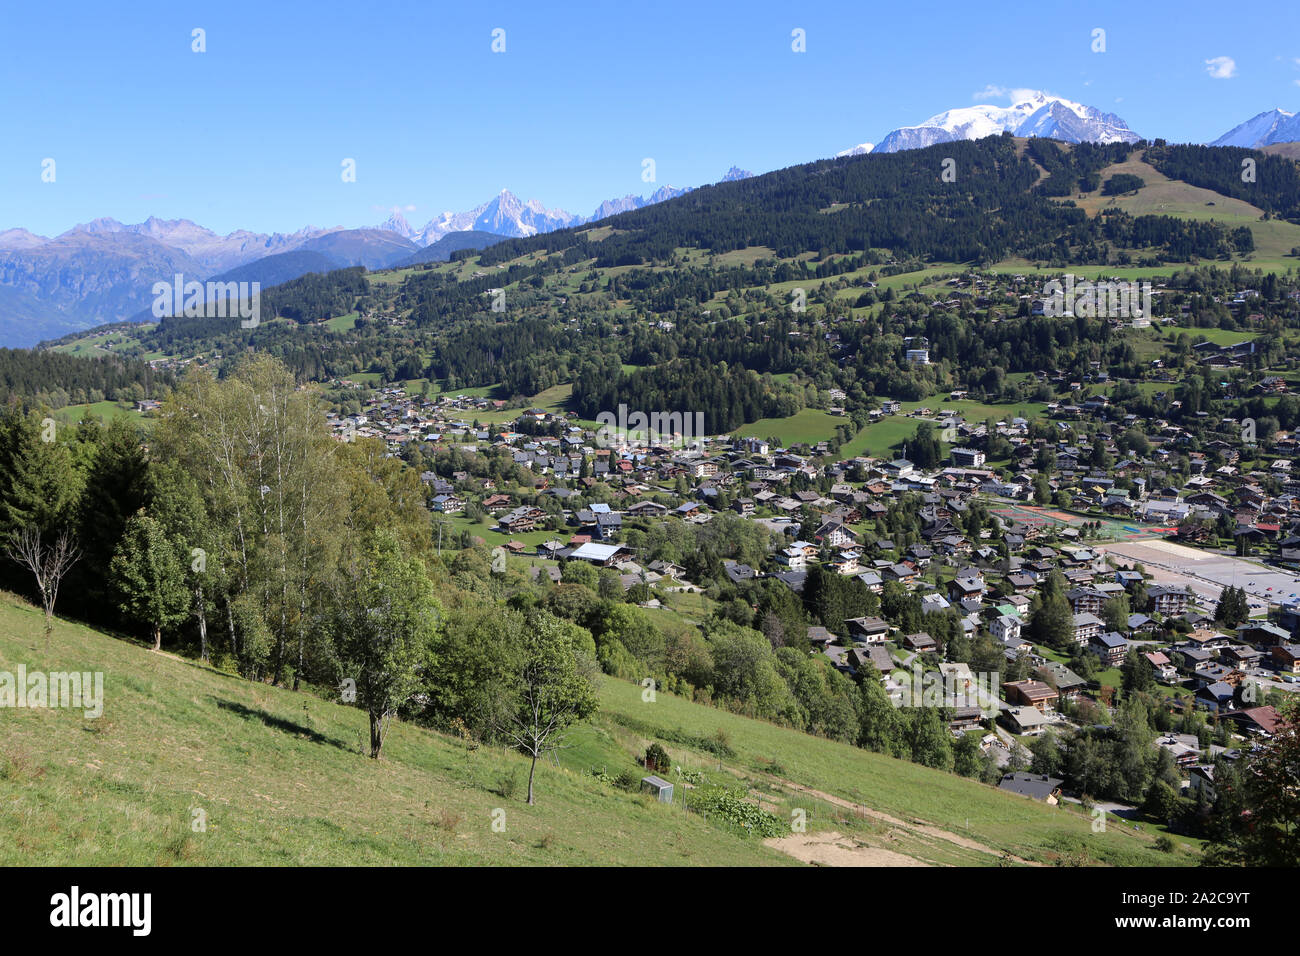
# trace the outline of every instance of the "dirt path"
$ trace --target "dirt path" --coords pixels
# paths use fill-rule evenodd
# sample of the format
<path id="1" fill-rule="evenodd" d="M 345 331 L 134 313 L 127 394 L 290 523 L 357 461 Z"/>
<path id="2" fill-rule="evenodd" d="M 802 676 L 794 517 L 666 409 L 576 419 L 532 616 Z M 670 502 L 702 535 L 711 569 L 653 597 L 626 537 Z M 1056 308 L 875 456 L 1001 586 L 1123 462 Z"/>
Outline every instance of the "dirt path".
<path id="1" fill-rule="evenodd" d="M 1001 859 L 1003 855 L 1000 851 L 979 842 L 931 825 L 918 822 L 910 822 L 833 795 L 807 787 L 782 778 L 773 778 L 782 786 L 851 811 L 856 815 L 885 823 L 903 830 L 933 839 L 942 840 L 960 847 L 989 855 L 995 860 Z M 1012 855 L 1010 859 L 1016 863 L 1024 865 L 1040 865 Z M 862 865 L 893 865 L 883 864 L 861 864 Z M 892 851 L 880 851 L 888 854 Z"/>
<path id="2" fill-rule="evenodd" d="M 930 865 L 916 859 L 887 849 L 870 846 L 836 832 L 794 834 L 784 837 L 765 840 L 764 844 L 808 864 L 841 867 L 863 866 L 874 867 L 918 867 Z"/>

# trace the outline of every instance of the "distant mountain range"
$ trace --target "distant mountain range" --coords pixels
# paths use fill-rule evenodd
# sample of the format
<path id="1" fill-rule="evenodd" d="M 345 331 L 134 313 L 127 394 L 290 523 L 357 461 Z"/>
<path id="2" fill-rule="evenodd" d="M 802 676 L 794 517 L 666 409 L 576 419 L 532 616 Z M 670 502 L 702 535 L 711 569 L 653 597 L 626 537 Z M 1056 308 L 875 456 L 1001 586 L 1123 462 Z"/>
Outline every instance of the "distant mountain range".
<path id="1" fill-rule="evenodd" d="M 376 227 L 356 229 L 306 227 L 293 233 L 258 234 L 241 229 L 223 236 L 187 220 L 163 220 L 153 217 L 134 225 L 103 217 L 77 226 L 54 238 L 41 237 L 19 227 L 0 231 L 0 345 L 23 347 L 79 329 L 129 318 L 148 318 L 153 284 L 181 274 L 186 280 L 259 281 L 265 287 L 308 273 L 360 265 L 372 270 L 431 261 L 446 261 L 455 250 L 484 248 L 504 238 L 524 237 L 591 222 L 683 195 L 690 189 L 665 186 L 644 197 L 630 195 L 602 202 L 589 217 L 547 208 L 538 200 L 522 201 L 507 190 L 471 210 L 459 213 L 445 212 L 417 231 L 397 212 Z M 733 166 L 721 181 L 747 178 L 753 174 Z"/>
<path id="2" fill-rule="evenodd" d="M 549 209 L 537 200 L 522 201 L 505 188 L 494 198 L 470 210 L 458 213 L 446 211 L 419 229 L 412 227 L 398 211 L 377 228 L 391 231 L 425 247 L 453 233 L 476 231 L 514 238 L 525 237 L 596 221 L 683 195 L 691 189 L 668 186 L 661 187 L 646 197 L 630 195 L 606 200 L 599 204 L 590 216 L 576 215 L 561 209 Z M 727 182 L 751 177 L 753 173 L 732 166 L 719 182 Z"/>

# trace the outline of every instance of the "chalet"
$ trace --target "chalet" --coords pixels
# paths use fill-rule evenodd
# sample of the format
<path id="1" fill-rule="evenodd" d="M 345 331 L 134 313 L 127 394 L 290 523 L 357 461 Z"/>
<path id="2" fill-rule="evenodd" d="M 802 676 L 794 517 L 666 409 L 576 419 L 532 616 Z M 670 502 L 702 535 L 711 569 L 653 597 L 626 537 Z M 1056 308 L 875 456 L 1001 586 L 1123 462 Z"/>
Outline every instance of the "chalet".
<path id="1" fill-rule="evenodd" d="M 981 726 L 986 717 L 979 706 L 971 705 L 955 706 L 950 709 L 952 715 L 948 722 L 949 730 L 955 734 L 963 733 L 967 730 Z"/>
<path id="2" fill-rule="evenodd" d="M 1210 764 L 1199 764 L 1191 767 L 1189 771 L 1188 789 L 1194 793 L 1204 793 L 1208 800 L 1213 801 L 1216 795 L 1214 787 L 1214 766 Z"/>
<path id="3" fill-rule="evenodd" d="M 1300 644 L 1284 643 L 1271 647 L 1270 654 L 1274 666 L 1280 671 L 1286 673 L 1300 673 Z"/>
<path id="4" fill-rule="evenodd" d="M 792 545 L 783 549 L 776 554 L 776 561 L 783 566 L 795 570 L 801 570 L 807 568 L 807 558 L 803 549 Z"/>
<path id="5" fill-rule="evenodd" d="M 685 573 L 685 569 L 675 563 L 659 560 L 649 563 L 649 569 L 657 573 L 661 576 L 677 580 L 683 577 Z"/>
<path id="6" fill-rule="evenodd" d="M 1149 633 L 1156 630 L 1156 624 L 1154 620 L 1143 614 L 1139 613 L 1135 613 L 1128 616 L 1126 623 L 1130 636 L 1145 633 Z"/>
<path id="7" fill-rule="evenodd" d="M 521 506 L 497 519 L 501 531 L 510 535 L 533 531 L 546 517 L 546 512 L 536 506 Z"/>
<path id="8" fill-rule="evenodd" d="M 446 514 L 454 514 L 462 512 L 466 506 L 464 500 L 455 494 L 440 494 L 433 497 L 430 501 L 430 509 L 435 512 Z"/>
<path id="9" fill-rule="evenodd" d="M 882 576 L 886 580 L 892 580 L 903 584 L 907 584 L 915 581 L 918 575 L 917 569 L 905 563 L 900 563 L 889 566 L 885 568 Z"/>
<path id="10" fill-rule="evenodd" d="M 1035 588 L 1037 583 L 1037 578 L 1032 574 L 1024 572 L 1014 572 L 1006 576 L 1006 581 L 1013 589 L 1016 594 L 1027 594 Z"/>
<path id="11" fill-rule="evenodd" d="M 850 639 L 856 643 L 869 644 L 884 644 L 890 629 L 890 625 L 882 619 L 874 617 L 860 617 L 844 621 Z"/>
<path id="12" fill-rule="evenodd" d="M 1047 661 L 1036 668 L 1036 673 L 1042 678 L 1044 682 L 1056 688 L 1058 699 L 1062 701 L 1078 699 L 1086 688 L 1087 682 L 1063 664 L 1053 661 Z"/>
<path id="13" fill-rule="evenodd" d="M 601 540 L 606 540 L 616 536 L 622 531 L 622 515 L 616 512 L 596 513 L 594 527 L 595 537 Z"/>
<path id="14" fill-rule="evenodd" d="M 1216 681 L 1198 689 L 1195 693 L 1195 700 L 1196 704 L 1213 712 L 1225 711 L 1232 708 L 1235 696 L 1235 689 L 1232 685 L 1222 681 Z"/>
<path id="15" fill-rule="evenodd" d="M 870 663 L 884 678 L 888 677 L 896 667 L 887 649 L 879 645 L 873 645 L 865 648 L 855 648 L 851 652 L 855 659 L 863 664 Z"/>
<path id="16" fill-rule="evenodd" d="M 1052 710 L 1059 696 L 1057 691 L 1043 681 L 1025 680 L 1010 682 L 1003 685 L 1008 704 L 1031 707 L 1043 713 Z"/>
<path id="17" fill-rule="evenodd" d="M 920 653 L 936 653 L 938 649 L 937 642 L 928 633 L 920 632 L 904 636 L 902 643 L 907 649 Z"/>
<path id="18" fill-rule="evenodd" d="M 1023 625 L 1021 619 L 1014 615 L 1002 614 L 995 618 L 989 625 L 989 630 L 995 639 L 1002 641 L 1010 639 L 1019 639 Z"/>
<path id="19" fill-rule="evenodd" d="M 1279 716 L 1275 708 L 1271 706 L 1258 706 L 1235 711 L 1228 715 L 1236 723 L 1240 732 L 1246 735 L 1266 738 L 1271 737 L 1276 733 L 1279 725 Z"/>
<path id="20" fill-rule="evenodd" d="M 1050 776 L 1018 772 L 1005 774 L 998 785 L 1000 789 L 1052 805 L 1058 805 L 1063 780 Z"/>
<path id="21" fill-rule="evenodd" d="M 822 626 L 807 626 L 807 638 L 810 644 L 823 646 L 837 642 L 837 636 Z"/>
<path id="22" fill-rule="evenodd" d="M 733 583 L 738 584 L 748 580 L 752 580 L 759 576 L 755 569 L 747 565 L 730 560 L 724 560 L 723 565 L 724 572 L 728 578 Z"/>
<path id="23" fill-rule="evenodd" d="M 1240 639 L 1258 647 L 1270 647 L 1274 645 L 1289 642 L 1292 635 L 1284 628 L 1274 624 L 1259 622 L 1249 622 L 1237 628 L 1237 633 Z"/>
<path id="24" fill-rule="evenodd" d="M 970 598 L 981 599 L 985 593 L 986 585 L 982 576 L 975 570 L 968 568 L 959 573 L 949 585 L 948 592 L 949 599 L 955 602 Z"/>
<path id="25" fill-rule="evenodd" d="M 1196 670 L 1209 664 L 1213 659 L 1212 653 L 1208 651 L 1192 645 L 1183 644 L 1175 646 L 1173 650 L 1183 658 L 1179 667 L 1181 672 L 1190 675 L 1195 674 Z"/>
<path id="26" fill-rule="evenodd" d="M 1117 666 L 1123 662 L 1127 652 L 1128 644 L 1127 640 L 1116 631 L 1099 633 L 1090 638 L 1089 644 L 1090 648 L 1100 658 L 1102 665 L 1112 667 Z"/>
<path id="27" fill-rule="evenodd" d="M 855 544 L 859 541 L 859 535 L 839 521 L 833 520 L 823 523 L 816 531 L 813 537 L 815 542 L 833 547 L 839 547 L 844 545 Z"/>
<path id="28" fill-rule="evenodd" d="M 1040 710 L 1031 706 L 1009 706 L 1000 711 L 999 718 L 1012 733 L 1021 736 L 1039 734 L 1048 724 L 1048 720 Z"/>
<path id="29" fill-rule="evenodd" d="M 1164 750 L 1170 753 L 1179 769 L 1186 770 L 1199 762 L 1201 757 L 1198 738 L 1194 735 L 1188 734 L 1184 735 L 1169 733 L 1157 739 L 1154 745 L 1158 750 Z"/>
<path id="30" fill-rule="evenodd" d="M 856 551 L 846 548 L 829 560 L 828 566 L 841 575 L 855 575 L 860 572 L 859 561 L 861 555 Z"/>
<path id="31" fill-rule="evenodd" d="M 1159 651 L 1147 652 L 1143 655 L 1151 665 L 1156 679 L 1162 683 L 1171 684 L 1178 681 L 1178 672 L 1167 655 Z"/>
<path id="32" fill-rule="evenodd" d="M 878 594 L 883 591 L 883 580 L 880 574 L 874 571 L 864 571 L 857 575 L 857 579 L 863 583 L 873 593 Z"/>
<path id="33" fill-rule="evenodd" d="M 1238 668 L 1258 666 L 1265 653 L 1259 649 L 1238 644 L 1232 644 L 1220 651 L 1219 656 L 1221 661 Z"/>

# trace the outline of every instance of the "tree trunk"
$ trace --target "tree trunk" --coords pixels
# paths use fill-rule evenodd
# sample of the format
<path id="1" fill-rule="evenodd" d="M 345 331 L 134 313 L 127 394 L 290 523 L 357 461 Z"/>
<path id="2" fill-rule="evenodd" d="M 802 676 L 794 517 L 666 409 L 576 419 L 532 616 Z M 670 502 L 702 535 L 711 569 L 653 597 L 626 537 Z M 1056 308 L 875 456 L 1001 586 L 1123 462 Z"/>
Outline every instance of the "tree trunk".
<path id="1" fill-rule="evenodd" d="M 528 781 L 527 802 L 528 805 L 534 805 L 534 777 L 537 760 L 537 752 L 533 751 Z"/>
<path id="2" fill-rule="evenodd" d="M 382 745 L 382 720 L 381 716 L 371 712 L 369 716 L 370 722 L 370 745 L 371 751 L 370 755 L 372 759 L 378 759 Z"/>
<path id="3" fill-rule="evenodd" d="M 228 634 L 232 656 L 238 657 L 237 637 L 233 617 L 233 611 L 229 595 L 227 595 L 225 601 L 227 625 Z"/>
<path id="4" fill-rule="evenodd" d="M 156 626 L 153 629 L 153 633 L 154 641 L 153 650 L 156 651 L 160 650 L 161 642 L 161 631 L 160 627 Z"/>
<path id="5" fill-rule="evenodd" d="M 198 619 L 201 649 L 201 660 L 207 664 L 209 661 L 209 652 L 207 634 L 207 625 L 205 612 L 201 597 L 198 609 Z"/>

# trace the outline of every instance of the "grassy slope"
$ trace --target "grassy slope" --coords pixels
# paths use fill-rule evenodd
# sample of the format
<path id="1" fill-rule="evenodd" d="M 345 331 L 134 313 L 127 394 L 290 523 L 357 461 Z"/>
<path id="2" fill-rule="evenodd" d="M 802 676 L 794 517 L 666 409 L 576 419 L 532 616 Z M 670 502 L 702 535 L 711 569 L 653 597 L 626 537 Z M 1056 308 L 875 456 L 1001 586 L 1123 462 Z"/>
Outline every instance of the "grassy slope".
<path id="1" fill-rule="evenodd" d="M 0 710 L 0 833 L 0 864 L 166 865 L 563 864 L 781 864 L 793 861 L 757 842 L 707 825 L 702 820 L 610 788 L 565 767 L 539 767 L 537 807 L 493 793 L 499 778 L 514 770 L 523 781 L 527 767 L 522 757 L 484 749 L 470 755 L 458 741 L 411 726 L 395 724 L 382 761 L 375 763 L 357 753 L 364 722 L 360 711 L 223 674 L 61 621 L 55 630 L 50 670 L 101 668 L 105 674 L 105 712 L 97 721 L 68 710 Z M 39 613 L 0 598 L 0 670 L 15 671 L 18 663 L 44 668 Z M 194 807 L 207 811 L 207 832 L 193 833 L 190 826 Z M 506 809 L 506 832 L 493 833 L 490 816 L 496 807 Z"/>
<path id="2" fill-rule="evenodd" d="M 1296 260 L 1288 255 L 1290 249 L 1300 244 L 1300 226 L 1280 220 L 1262 221 L 1262 210 L 1246 202 L 1177 180 L 1172 180 L 1144 161 L 1142 154 L 1137 152 L 1129 161 L 1111 166 L 1102 172 L 1102 182 L 1119 173 L 1136 174 L 1147 183 L 1141 190 L 1118 197 L 1103 196 L 1100 188 L 1079 198 L 1079 193 L 1069 198 L 1093 216 L 1106 208 L 1119 208 L 1133 216 L 1150 215 L 1166 215 L 1197 220 L 1215 220 L 1231 229 L 1245 224 L 1251 229 L 1256 245 L 1255 252 L 1237 259 L 1255 267 L 1282 272 L 1296 265 Z"/>
<path id="3" fill-rule="evenodd" d="M 576 733 L 559 761 L 538 770 L 539 805 L 532 808 L 494 792 L 504 775 L 526 775 L 524 758 L 485 748 L 469 754 L 459 740 L 397 723 L 378 764 L 358 754 L 365 722 L 358 710 L 243 680 L 70 623 L 57 624 L 49 664 L 43 659 L 39 612 L 4 597 L 0 602 L 0 668 L 95 669 L 105 672 L 105 712 L 97 721 L 68 710 L 0 710 L 0 830 L 14 836 L 0 844 L 0 864 L 324 864 L 505 864 L 776 865 L 793 861 L 756 841 L 582 776 L 587 768 L 633 769 L 635 755 L 651 738 L 663 741 L 676 762 L 727 779 L 738 775 L 775 812 L 786 818 L 795 807 L 809 812 L 809 830 L 834 828 L 864 845 L 884 846 L 938 864 L 991 864 L 1003 850 L 1036 861 L 1065 852 L 1112 864 L 1191 862 L 1152 851 L 1149 836 L 1127 832 L 1091 833 L 1087 816 L 1042 806 L 975 783 L 660 694 L 648 705 L 636 685 L 606 680 L 599 717 Z M 917 817 L 957 834 L 956 841 L 865 818 L 793 789 L 784 779 L 912 821 Z M 720 762 L 702 749 L 702 740 L 724 729 L 736 753 Z M 490 815 L 499 807 L 506 810 L 506 832 L 493 833 Z M 207 812 L 207 832 L 191 832 L 192 810 Z"/>
<path id="4" fill-rule="evenodd" d="M 723 764 L 757 784 L 785 779 L 911 822 L 918 821 L 1031 861 L 1049 861 L 1062 853 L 1083 853 L 1092 861 L 1126 865 L 1190 864 L 1193 858 L 1182 853 L 1172 858 L 1150 848 L 1155 835 L 1111 826 L 1106 833 L 1091 833 L 1091 818 L 1074 807 L 1051 808 L 951 774 L 940 772 L 828 740 L 796 734 L 780 727 L 699 705 L 661 693 L 653 704 L 642 703 L 640 687 L 610 680 L 602 693 L 603 723 L 640 732 L 647 742 L 652 728 L 677 763 L 699 767 L 715 768 L 717 759 L 673 741 L 712 736 L 719 728 L 726 732 L 737 754 Z M 821 805 L 821 817 L 810 811 L 810 821 L 840 829 L 843 823 L 826 818 L 829 807 Z M 979 853 L 972 862 L 987 864 L 997 861 Z M 682 760 L 680 754 L 689 754 L 694 760 Z"/>

